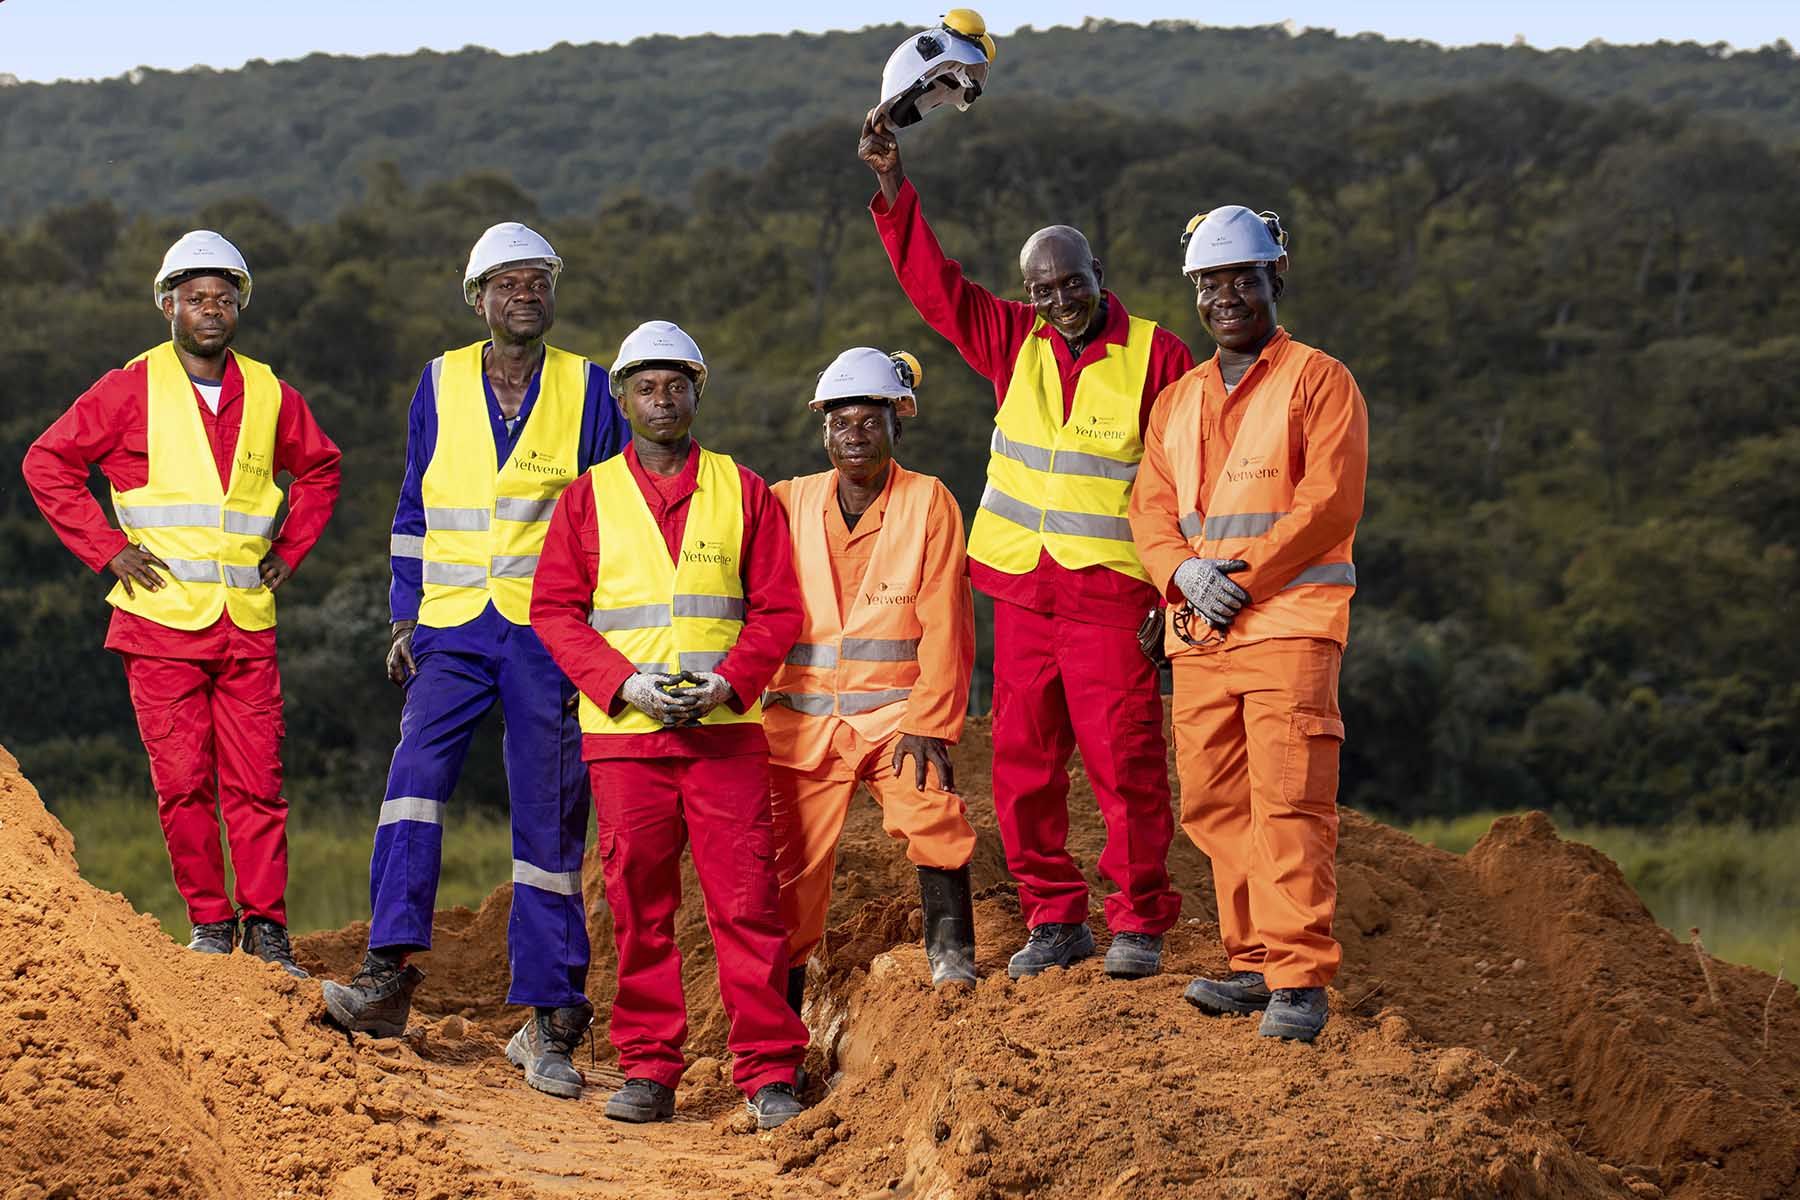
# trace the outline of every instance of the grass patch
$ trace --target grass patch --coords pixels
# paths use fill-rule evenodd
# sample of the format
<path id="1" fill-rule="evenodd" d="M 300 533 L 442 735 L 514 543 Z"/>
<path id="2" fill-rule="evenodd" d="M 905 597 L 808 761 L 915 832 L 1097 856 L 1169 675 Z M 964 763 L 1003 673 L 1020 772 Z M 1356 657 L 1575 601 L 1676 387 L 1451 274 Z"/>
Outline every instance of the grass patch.
<path id="1" fill-rule="evenodd" d="M 53 806 L 52 811 L 75 836 L 77 857 L 84 879 L 105 890 L 121 892 L 138 910 L 155 915 L 170 936 L 184 942 L 190 933 L 185 908 L 175 887 L 153 797 L 120 792 L 90 796 Z M 376 803 L 364 810 L 343 806 L 294 806 L 289 817 L 289 925 L 294 933 L 335 928 L 369 917 L 368 869 L 376 820 Z M 497 886 L 511 880 L 511 827 L 502 815 L 452 804 L 448 809 L 437 906 L 476 905 Z"/>
<path id="2" fill-rule="evenodd" d="M 1791 971 L 1800 965 L 1800 833 L 1800 825 L 1758 831 L 1742 825 L 1689 825 L 1660 828 L 1581 826 L 1558 828 L 1563 837 L 1595 847 L 1616 863 L 1659 922 L 1685 941 L 1691 928 L 1698 927 L 1709 952 L 1721 959 L 1753 966 L 1772 973 L 1785 964 Z M 1487 813 L 1415 822 L 1402 828 L 1419 840 L 1459 854 L 1468 851 L 1501 813 Z"/>

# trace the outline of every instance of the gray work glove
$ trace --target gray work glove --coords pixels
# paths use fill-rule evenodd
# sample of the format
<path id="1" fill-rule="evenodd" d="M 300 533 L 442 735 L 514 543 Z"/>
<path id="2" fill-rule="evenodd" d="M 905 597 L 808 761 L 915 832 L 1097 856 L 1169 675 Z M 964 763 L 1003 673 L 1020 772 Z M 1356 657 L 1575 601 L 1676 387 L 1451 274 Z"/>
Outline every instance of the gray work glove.
<path id="1" fill-rule="evenodd" d="M 674 726 L 687 721 L 691 714 L 692 704 L 689 695 L 693 689 L 675 689 L 679 676 L 650 672 L 638 672 L 628 677 L 619 689 L 619 698 L 665 726 Z"/>
<path id="2" fill-rule="evenodd" d="M 1174 573 L 1173 581 L 1196 612 L 1214 628 L 1223 631 L 1250 598 L 1249 594 L 1227 577 L 1231 573 L 1246 569 L 1248 564 L 1241 560 L 1205 559 L 1194 557 L 1183 562 Z"/>
<path id="3" fill-rule="evenodd" d="M 690 702 L 691 722 L 697 722 L 713 709 L 731 698 L 734 693 L 729 681 L 723 676 L 714 672 L 702 672 L 696 673 L 683 671 L 677 679 L 692 686 L 682 689 L 683 697 Z"/>

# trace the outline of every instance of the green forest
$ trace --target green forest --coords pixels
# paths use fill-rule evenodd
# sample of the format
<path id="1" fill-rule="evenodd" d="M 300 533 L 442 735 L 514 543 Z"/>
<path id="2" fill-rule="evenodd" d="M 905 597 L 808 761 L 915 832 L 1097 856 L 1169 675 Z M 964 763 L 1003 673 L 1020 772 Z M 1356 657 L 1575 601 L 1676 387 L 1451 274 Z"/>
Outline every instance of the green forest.
<path id="1" fill-rule="evenodd" d="M 1005 39 L 990 96 L 905 134 L 906 162 L 946 248 L 991 289 L 1017 297 L 1016 247 L 1038 225 L 1068 221 L 1087 231 L 1123 301 L 1205 352 L 1176 240 L 1193 211 L 1235 201 L 1280 212 L 1294 239 L 1283 324 L 1349 364 L 1369 400 L 1374 445 L 1344 688 L 1344 802 L 1401 820 L 1538 806 L 1595 825 L 1734 820 L 1767 827 L 1800 819 L 1800 639 L 1792 630 L 1800 571 L 1800 151 L 1800 69 L 1786 46 L 1735 56 L 1696 46 L 1460 50 L 1322 34 L 1103 25 Z M 333 526 L 280 598 L 290 797 L 298 804 L 375 805 L 396 734 L 399 693 L 385 682 L 387 531 L 400 473 L 406 402 L 427 359 L 483 333 L 458 292 L 468 245 L 493 220 L 533 221 L 566 258 L 554 342 L 604 361 L 639 320 L 673 318 L 697 336 L 713 367 L 697 433 L 775 480 L 823 465 L 806 399 L 818 370 L 850 344 L 914 349 L 928 373 L 903 460 L 945 478 L 972 512 L 992 421 L 993 391 L 918 321 L 893 279 L 865 208 L 874 180 L 854 155 L 859 122 L 894 29 L 819 37 L 659 40 L 506 59 L 480 51 L 358 61 L 321 57 L 227 73 L 145 72 L 138 82 L 0 88 L 0 277 L 0 657 L 0 737 L 48 796 L 149 788 L 119 663 L 102 650 L 105 588 L 50 535 L 18 478 L 24 448 L 93 379 L 165 336 L 148 289 L 163 248 L 186 227 L 216 227 L 243 248 L 257 279 L 238 342 L 300 388 L 346 454 L 346 489 Z M 461 796 L 497 806 L 504 794 L 493 749 L 473 760 Z"/>

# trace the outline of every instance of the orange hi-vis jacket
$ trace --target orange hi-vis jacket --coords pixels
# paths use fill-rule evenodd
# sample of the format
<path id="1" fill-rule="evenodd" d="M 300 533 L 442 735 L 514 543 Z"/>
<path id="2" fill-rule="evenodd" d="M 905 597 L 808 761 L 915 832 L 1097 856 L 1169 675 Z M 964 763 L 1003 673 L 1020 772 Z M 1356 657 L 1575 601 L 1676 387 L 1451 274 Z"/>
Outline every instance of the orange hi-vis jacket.
<path id="1" fill-rule="evenodd" d="M 1172 606 L 1165 644 L 1171 656 L 1283 637 L 1321 638 L 1345 644 L 1356 577 L 1351 545 L 1362 508 L 1367 456 L 1367 412 L 1360 392 L 1343 364 L 1279 331 L 1232 392 L 1226 394 L 1216 355 L 1168 387 L 1159 399 L 1147 433 L 1146 470 L 1140 470 L 1131 516 L 1140 554 L 1174 606 L 1183 600 L 1169 580 L 1185 558 L 1242 559 L 1249 567 L 1231 577 L 1252 596 L 1222 640 L 1197 649 L 1174 635 Z"/>
<path id="2" fill-rule="evenodd" d="M 801 771 L 816 770 L 828 756 L 835 722 L 842 720 L 875 745 L 901 732 L 956 741 L 961 733 L 974 654 L 973 614 L 960 510 L 940 480 L 903 469 L 896 461 L 882 495 L 849 531 L 838 507 L 836 470 L 777 483 L 772 491 L 788 512 L 796 570 L 804 601 L 806 624 L 765 694 L 765 725 L 773 763 Z"/>

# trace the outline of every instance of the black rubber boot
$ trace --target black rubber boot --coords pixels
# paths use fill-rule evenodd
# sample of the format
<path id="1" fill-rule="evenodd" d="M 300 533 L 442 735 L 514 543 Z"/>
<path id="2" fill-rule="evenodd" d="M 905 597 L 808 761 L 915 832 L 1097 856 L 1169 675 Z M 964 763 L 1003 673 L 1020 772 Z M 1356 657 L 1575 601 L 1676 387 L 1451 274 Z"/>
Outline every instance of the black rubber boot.
<path id="1" fill-rule="evenodd" d="M 287 927 L 266 918 L 250 916 L 244 918 L 242 944 L 243 952 L 279 966 L 293 977 L 303 979 L 310 978 L 309 974 L 294 962 Z"/>
<path id="2" fill-rule="evenodd" d="M 194 952 L 212 954 L 229 954 L 233 952 L 237 938 L 238 920 L 234 917 L 223 921 L 194 924 L 188 949 Z"/>
<path id="3" fill-rule="evenodd" d="M 803 1009 L 807 969 L 804 964 L 797 967 L 790 967 L 787 974 L 786 991 L 786 1001 L 796 1016 L 803 1016 Z"/>
<path id="4" fill-rule="evenodd" d="M 539 1007 L 507 1044 L 506 1057 L 515 1065 L 524 1069 L 527 1084 L 535 1089 L 557 1097 L 574 1099 L 580 1096 L 585 1079 L 571 1061 L 572 1054 L 591 1023 L 594 1009 L 584 1002 L 579 1005 L 556 1008 Z"/>
<path id="5" fill-rule="evenodd" d="M 644 1078 L 629 1078 L 609 1099 L 604 1109 L 604 1116 L 610 1119 L 630 1123 L 644 1123 L 669 1119 L 673 1115 L 675 1104 L 675 1089 Z"/>
<path id="6" fill-rule="evenodd" d="M 926 867 L 917 868 L 923 913 L 924 944 L 932 970 L 933 987 L 953 983 L 973 985 L 978 981 L 975 963 L 975 937 L 970 872 L 966 866 L 950 870 Z"/>
<path id="7" fill-rule="evenodd" d="M 366 955 L 361 968 L 348 986 L 325 980 L 322 989 L 328 1014 L 340 1028 L 379 1037 L 398 1037 L 405 1032 L 412 994 L 425 976 L 418 968 L 402 962 L 399 956 L 371 950 Z"/>
<path id="8" fill-rule="evenodd" d="M 1047 922 L 1031 928 L 1026 945 L 1009 959 L 1008 974 L 1015 979 L 1032 976 L 1052 967 L 1066 967 L 1093 954 L 1095 943 L 1091 930 L 1084 924 Z"/>
<path id="9" fill-rule="evenodd" d="M 796 1095 L 794 1087 L 790 1084 L 777 1082 L 766 1085 L 759 1089 L 747 1104 L 747 1109 L 754 1118 L 759 1131 L 773 1129 L 799 1115 L 804 1109 Z"/>

